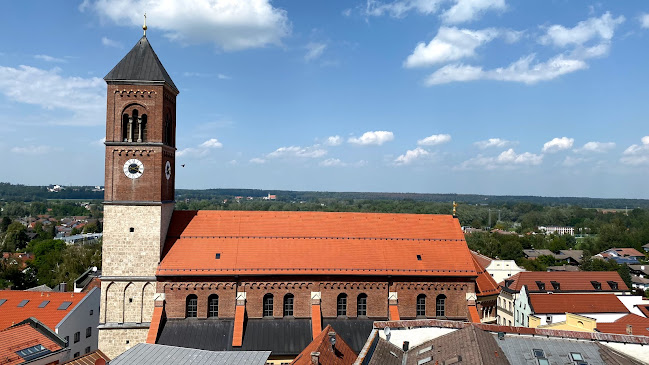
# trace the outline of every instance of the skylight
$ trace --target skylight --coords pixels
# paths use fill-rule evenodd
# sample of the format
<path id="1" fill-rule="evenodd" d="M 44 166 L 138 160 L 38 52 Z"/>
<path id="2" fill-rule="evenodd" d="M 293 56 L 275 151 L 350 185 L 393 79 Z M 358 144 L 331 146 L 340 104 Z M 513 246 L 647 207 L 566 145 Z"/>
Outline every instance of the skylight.
<path id="1" fill-rule="evenodd" d="M 46 300 L 42 302 L 38 307 L 39 308 L 43 308 L 49 304 L 51 302 L 48 300 Z"/>
<path id="2" fill-rule="evenodd" d="M 73 302 L 68 301 L 64 301 L 57 309 L 58 310 L 67 310 L 72 303 Z"/>
<path id="3" fill-rule="evenodd" d="M 40 344 L 34 346 L 15 352 L 26 361 L 29 361 L 43 356 L 52 352 Z"/>
<path id="4" fill-rule="evenodd" d="M 28 300 L 23 300 L 16 306 L 19 307 L 23 307 L 30 301 Z"/>
<path id="5" fill-rule="evenodd" d="M 6 302 L 8 300 L 4 299 L 0 299 L 0 306 Z"/>

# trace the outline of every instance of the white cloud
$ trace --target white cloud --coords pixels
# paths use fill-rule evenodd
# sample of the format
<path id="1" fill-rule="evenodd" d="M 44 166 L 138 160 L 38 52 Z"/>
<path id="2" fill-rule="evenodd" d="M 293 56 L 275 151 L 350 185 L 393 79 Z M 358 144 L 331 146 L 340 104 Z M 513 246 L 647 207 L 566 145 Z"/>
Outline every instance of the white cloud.
<path id="1" fill-rule="evenodd" d="M 337 135 L 335 136 L 329 136 L 325 142 L 326 145 L 333 146 L 337 146 L 343 143 L 343 138 Z"/>
<path id="2" fill-rule="evenodd" d="M 489 42 L 498 36 L 499 31 L 493 28 L 478 30 L 460 29 L 453 27 L 446 27 L 442 26 L 439 30 L 437 34 L 428 44 L 422 43 L 417 44 L 412 54 L 408 56 L 404 63 L 404 67 L 410 68 L 431 66 L 440 63 L 445 63 L 458 60 L 464 58 L 475 56 L 475 49 Z"/>
<path id="3" fill-rule="evenodd" d="M 17 68 L 0 66 L 0 92 L 10 99 L 22 103 L 36 105 L 48 110 L 63 110 L 73 112 L 72 116 L 52 123 L 74 125 L 100 125 L 105 123 L 105 82 L 99 78 L 64 77 L 60 75 L 61 70 L 57 68 L 50 70 L 45 70 L 29 66 L 22 65 Z"/>
<path id="4" fill-rule="evenodd" d="M 430 152 L 420 147 L 417 147 L 413 150 L 407 150 L 406 153 L 397 157 L 394 162 L 398 165 L 405 165 L 410 164 L 418 160 L 426 157 L 430 155 Z"/>
<path id="5" fill-rule="evenodd" d="M 591 153 L 589 152 L 601 153 L 606 152 L 614 148 L 615 148 L 616 144 L 612 142 L 600 142 L 593 141 L 585 143 L 581 148 L 574 149 L 574 152 L 581 153 Z"/>
<path id="6" fill-rule="evenodd" d="M 330 158 L 320 162 L 319 165 L 325 167 L 344 167 L 348 165 L 339 159 L 334 158 Z"/>
<path id="7" fill-rule="evenodd" d="M 455 24 L 475 20 L 488 10 L 502 10 L 506 9 L 505 0 L 397 0 L 387 3 L 374 0 L 367 0 L 365 14 L 371 16 L 380 16 L 387 15 L 398 18 L 402 18 L 410 12 L 416 12 L 423 15 L 427 15 L 436 14 L 445 5 L 452 4 L 451 8 L 446 8 L 440 15 L 442 19 L 445 23 L 451 23 Z"/>
<path id="8" fill-rule="evenodd" d="M 304 57 L 305 61 L 309 62 L 314 60 L 320 57 L 324 52 L 327 47 L 327 44 L 323 43 L 317 43 L 311 42 L 306 45 L 307 52 Z"/>
<path id="9" fill-rule="evenodd" d="M 101 41 L 104 46 L 109 47 L 119 48 L 123 48 L 123 44 L 120 42 L 110 39 L 106 37 L 102 37 Z"/>
<path id="10" fill-rule="evenodd" d="M 426 146 L 432 146 L 441 144 L 449 142 L 451 140 L 451 136 L 448 134 L 439 134 L 435 135 L 432 135 L 425 138 L 417 141 L 417 144 L 421 146 L 421 145 Z"/>
<path id="11" fill-rule="evenodd" d="M 44 155 L 60 150 L 59 148 L 54 148 L 50 146 L 46 145 L 29 145 L 31 146 L 19 147 L 17 146 L 12 148 L 11 151 L 12 153 L 24 155 Z"/>
<path id="12" fill-rule="evenodd" d="M 214 138 L 213 138 L 206 141 L 199 145 L 200 148 L 204 148 L 208 149 L 213 148 L 220 148 L 223 146 L 221 142 Z"/>
<path id="13" fill-rule="evenodd" d="M 187 148 L 177 151 L 176 156 L 181 157 L 195 157 L 200 158 L 209 155 L 210 151 L 217 148 L 222 148 L 223 144 L 214 138 L 210 138 L 212 139 L 207 140 L 196 147 L 191 147 Z"/>
<path id="14" fill-rule="evenodd" d="M 42 60 L 47 62 L 58 63 L 63 63 L 68 62 L 64 59 L 58 58 L 47 55 L 39 54 L 40 55 L 35 55 L 34 58 Z"/>
<path id="15" fill-rule="evenodd" d="M 485 169 L 489 170 L 498 169 L 510 169 L 518 167 L 541 165 L 543 158 L 543 154 L 533 154 L 529 152 L 518 154 L 512 149 L 509 149 L 494 157 L 480 155 L 465 161 L 459 166 L 459 169 Z"/>
<path id="16" fill-rule="evenodd" d="M 230 80 L 231 78 L 230 76 L 220 73 L 218 75 L 217 73 L 217 78 L 223 80 Z"/>
<path id="17" fill-rule="evenodd" d="M 506 9 L 506 5 L 505 0 L 454 0 L 456 4 L 442 14 L 442 19 L 448 23 L 460 23 L 474 20 L 476 19 L 485 12 L 489 10 L 498 10 L 502 11 Z"/>
<path id="18" fill-rule="evenodd" d="M 536 55 L 532 54 L 522 58 L 505 68 L 498 68 L 490 70 L 483 70 L 482 67 L 469 66 L 460 64 L 453 64 L 442 67 L 429 76 L 424 82 L 428 86 L 443 84 L 453 82 L 462 82 L 480 80 L 493 80 L 500 81 L 521 82 L 527 84 L 534 84 L 541 81 L 547 81 L 568 73 L 587 68 L 588 66 L 583 60 L 568 58 L 562 54 L 555 57 L 545 62 L 533 63 Z"/>
<path id="19" fill-rule="evenodd" d="M 638 145 L 634 144 L 630 146 L 624 151 L 623 156 L 620 160 L 623 163 L 629 165 L 638 165 L 649 164 L 649 136 L 645 136 L 641 138 L 642 145 Z"/>
<path id="20" fill-rule="evenodd" d="M 513 142 L 506 140 L 498 138 L 490 138 L 490 139 L 482 141 L 475 142 L 474 145 L 481 149 L 485 149 L 494 147 L 497 148 L 501 148 L 513 144 Z"/>
<path id="21" fill-rule="evenodd" d="M 321 148 L 317 145 L 307 147 L 301 147 L 297 146 L 281 147 L 265 156 L 269 159 L 276 158 L 318 158 L 323 156 L 327 154 L 327 151 Z"/>
<path id="22" fill-rule="evenodd" d="M 584 163 L 588 161 L 588 159 L 580 157 L 578 157 L 566 156 L 566 157 L 562 163 L 563 166 L 569 167 L 573 167 L 582 163 Z"/>
<path id="23" fill-rule="evenodd" d="M 367 131 L 360 138 L 352 137 L 347 140 L 350 143 L 360 145 L 381 145 L 394 139 L 393 133 L 389 131 Z"/>
<path id="24" fill-rule="evenodd" d="M 642 14 L 640 17 L 640 19 L 641 27 L 645 28 L 649 28 L 649 14 Z"/>
<path id="25" fill-rule="evenodd" d="M 253 158 L 248 162 L 255 164 L 263 164 L 267 161 L 265 159 L 259 158 Z"/>
<path id="26" fill-rule="evenodd" d="M 560 138 L 555 138 L 548 142 L 544 143 L 542 150 L 545 153 L 552 153 L 557 152 L 563 150 L 570 149 L 574 143 L 574 138 L 562 137 Z"/>
<path id="27" fill-rule="evenodd" d="M 612 39 L 616 27 L 625 21 L 624 16 L 614 17 L 608 12 L 597 18 L 594 17 L 580 22 L 573 28 L 567 28 L 561 25 L 553 25 L 548 28 L 545 35 L 540 38 L 541 43 L 546 44 L 553 44 L 559 47 L 565 47 L 571 45 L 575 45 L 580 46 L 593 39 L 599 38 L 600 40 L 609 41 Z"/>
<path id="28" fill-rule="evenodd" d="M 193 44 L 206 42 L 213 43 L 227 51 L 233 51 L 281 44 L 282 39 L 291 33 L 291 25 L 285 10 L 273 7 L 269 0 L 196 0 L 192 1 L 174 0 L 162 0 L 158 1 L 144 0 L 87 0 L 78 8 L 82 11 L 90 9 L 96 12 L 103 18 L 109 19 L 119 25 L 130 26 L 141 26 L 143 21 L 142 14 L 148 13 L 147 23 L 150 32 L 160 29 L 168 39 L 185 44 Z"/>
<path id="29" fill-rule="evenodd" d="M 341 12 L 343 16 L 347 17 L 351 16 L 352 10 L 351 8 L 347 8 L 349 9 L 345 9 Z"/>

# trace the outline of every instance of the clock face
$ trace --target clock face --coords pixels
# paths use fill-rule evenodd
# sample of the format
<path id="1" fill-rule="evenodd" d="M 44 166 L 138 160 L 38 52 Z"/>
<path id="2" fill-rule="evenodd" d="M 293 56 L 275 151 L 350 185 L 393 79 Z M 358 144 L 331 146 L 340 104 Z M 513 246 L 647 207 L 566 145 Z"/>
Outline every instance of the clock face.
<path id="1" fill-rule="evenodd" d="M 131 159 L 127 161 L 126 161 L 124 165 L 123 170 L 126 176 L 132 179 L 136 179 L 143 175 L 144 168 L 143 163 L 140 161 L 136 159 Z"/>
<path id="2" fill-rule="evenodd" d="M 167 180 L 169 180 L 171 176 L 171 166 L 170 161 L 167 161 L 165 165 L 165 175 Z"/>

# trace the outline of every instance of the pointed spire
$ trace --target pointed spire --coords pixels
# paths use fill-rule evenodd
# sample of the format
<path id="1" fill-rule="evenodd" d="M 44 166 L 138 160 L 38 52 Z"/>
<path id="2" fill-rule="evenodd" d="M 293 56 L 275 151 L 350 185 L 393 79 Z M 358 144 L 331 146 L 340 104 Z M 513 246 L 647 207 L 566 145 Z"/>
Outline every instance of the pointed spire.
<path id="1" fill-rule="evenodd" d="M 144 24 L 142 28 L 143 28 L 143 36 L 146 37 L 147 26 L 146 23 L 146 13 L 144 13 Z"/>

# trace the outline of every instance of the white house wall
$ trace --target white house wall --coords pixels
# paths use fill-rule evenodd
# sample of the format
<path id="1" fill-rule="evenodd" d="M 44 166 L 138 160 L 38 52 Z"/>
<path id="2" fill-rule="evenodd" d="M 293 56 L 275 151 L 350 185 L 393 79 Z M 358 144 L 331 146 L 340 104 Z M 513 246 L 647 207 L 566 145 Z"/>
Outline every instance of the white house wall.
<path id="1" fill-rule="evenodd" d="M 63 338 L 69 337 L 69 346 L 68 359 L 72 359 L 77 352 L 81 355 L 85 355 L 85 349 L 90 346 L 90 352 L 97 350 L 98 346 L 98 332 L 97 327 L 99 323 L 100 309 L 100 297 L 101 293 L 99 288 L 93 288 L 61 321 L 56 328 L 56 333 Z M 80 342 L 74 343 L 74 334 L 80 331 Z M 86 330 L 90 326 L 92 329 L 91 336 L 86 338 Z"/>

